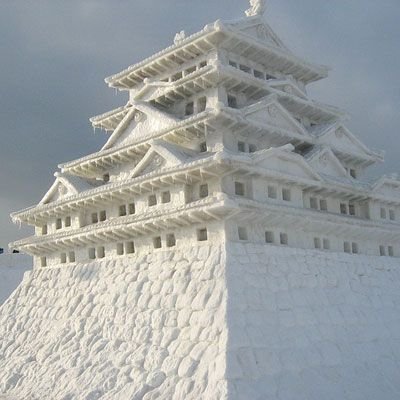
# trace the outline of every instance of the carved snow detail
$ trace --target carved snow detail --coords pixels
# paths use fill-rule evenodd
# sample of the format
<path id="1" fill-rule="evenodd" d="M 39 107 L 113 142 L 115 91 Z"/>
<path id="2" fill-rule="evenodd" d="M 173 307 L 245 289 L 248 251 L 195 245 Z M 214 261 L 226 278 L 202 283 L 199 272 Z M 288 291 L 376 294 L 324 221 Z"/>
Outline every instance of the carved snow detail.
<path id="1" fill-rule="evenodd" d="M 266 9 L 266 0 L 250 0 L 251 9 L 246 10 L 246 14 L 248 17 L 262 15 L 265 13 Z"/>
<path id="2" fill-rule="evenodd" d="M 174 44 L 177 45 L 181 44 L 185 39 L 186 37 L 185 30 L 184 32 L 183 30 L 177 33 L 176 34 L 174 40 Z"/>

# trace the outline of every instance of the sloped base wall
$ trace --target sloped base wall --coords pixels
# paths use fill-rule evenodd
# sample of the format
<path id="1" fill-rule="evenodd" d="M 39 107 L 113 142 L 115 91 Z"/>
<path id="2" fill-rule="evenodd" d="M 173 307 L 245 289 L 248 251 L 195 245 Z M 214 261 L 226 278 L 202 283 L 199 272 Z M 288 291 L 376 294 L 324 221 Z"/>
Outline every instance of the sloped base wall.
<path id="1" fill-rule="evenodd" d="M 224 273 L 224 253 L 219 246 L 203 246 L 180 252 L 158 252 L 143 258 L 100 262 L 57 269 L 40 269 L 26 275 L 19 288 L 0 310 L 0 392 L 15 400 L 45 399 L 50 400 L 114 400 L 227 399 L 227 386 L 224 380 L 226 341 L 226 289 Z"/>
<path id="2" fill-rule="evenodd" d="M 229 400 L 241 400 L 396 400 L 400 399 L 400 261 L 396 259 L 317 252 L 251 244 L 229 244 L 227 254 L 228 309 L 229 336 L 227 369 L 229 384 Z"/>
<path id="3" fill-rule="evenodd" d="M 0 307 L 5 301 L 18 286 L 21 282 L 23 278 L 24 273 L 32 269 L 32 258 L 21 254 L 0 254 Z"/>

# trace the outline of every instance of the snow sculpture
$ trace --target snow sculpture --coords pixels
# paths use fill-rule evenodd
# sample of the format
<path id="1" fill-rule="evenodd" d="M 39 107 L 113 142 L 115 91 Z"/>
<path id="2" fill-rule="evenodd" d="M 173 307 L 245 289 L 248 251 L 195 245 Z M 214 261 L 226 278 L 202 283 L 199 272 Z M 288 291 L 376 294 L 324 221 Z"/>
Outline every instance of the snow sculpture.
<path id="1" fill-rule="evenodd" d="M 250 0 L 250 2 L 251 8 L 246 11 L 246 15 L 249 17 L 253 16 L 262 15 L 265 13 L 266 9 L 266 0 Z"/>
<path id="2" fill-rule="evenodd" d="M 265 21 L 258 18 L 245 18 L 232 22 L 218 21 L 187 39 L 183 31 L 175 36 L 175 45 L 106 79 L 109 86 L 129 95 L 129 103 L 91 119 L 92 124 L 110 134 L 102 150 L 62 165 L 54 183 L 39 204 L 11 215 L 14 221 L 34 226 L 35 234 L 10 246 L 34 256 L 35 267 L 0 312 L 0 393 L 16 399 L 131 399 L 156 400 L 351 399 L 399 399 L 398 359 L 400 354 L 399 288 L 400 282 L 400 183 L 398 175 L 388 175 L 373 181 L 362 178 L 366 168 L 384 160 L 382 152 L 369 149 L 344 125 L 345 112 L 309 98 L 306 85 L 327 77 L 327 68 L 304 60 L 290 52 Z M 251 1 L 248 17 L 265 13 L 265 1 Z"/>

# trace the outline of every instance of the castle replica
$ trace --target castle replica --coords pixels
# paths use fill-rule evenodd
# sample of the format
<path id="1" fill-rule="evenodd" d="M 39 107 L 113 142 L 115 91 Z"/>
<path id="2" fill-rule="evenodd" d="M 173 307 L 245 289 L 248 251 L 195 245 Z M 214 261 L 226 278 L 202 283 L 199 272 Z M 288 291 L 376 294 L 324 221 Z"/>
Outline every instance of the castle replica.
<path id="1" fill-rule="evenodd" d="M 327 77 L 328 69 L 297 57 L 286 47 L 264 20 L 265 1 L 253 0 L 244 18 L 231 22 L 218 21 L 190 36 L 180 31 L 170 47 L 105 80 L 110 87 L 129 94 L 127 105 L 91 119 L 93 126 L 110 134 L 101 151 L 61 165 L 54 183 L 38 205 L 11 215 L 14 221 L 34 226 L 36 235 L 11 244 L 12 248 L 34 256 L 34 269 L 0 311 L 0 376 L 0 392 L 26 399 L 229 399 L 398 399 L 400 395 L 400 284 L 400 181 L 395 174 L 371 182 L 364 177 L 367 168 L 383 161 L 383 153 L 366 147 L 345 125 L 346 114 L 337 108 L 309 99 L 306 86 Z"/>

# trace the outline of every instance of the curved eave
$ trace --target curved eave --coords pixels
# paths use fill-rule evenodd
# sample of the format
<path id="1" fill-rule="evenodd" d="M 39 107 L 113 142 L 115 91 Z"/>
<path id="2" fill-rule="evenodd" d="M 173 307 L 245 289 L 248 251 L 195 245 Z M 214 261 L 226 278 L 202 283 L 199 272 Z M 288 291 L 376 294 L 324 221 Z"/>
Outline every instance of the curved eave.
<path id="1" fill-rule="evenodd" d="M 142 83 L 144 79 L 156 77 L 174 69 L 187 62 L 207 53 L 218 45 L 241 56 L 251 59 L 269 68 L 275 68 L 285 74 L 291 75 L 297 79 L 307 83 L 319 80 L 327 77 L 329 69 L 324 66 L 312 64 L 290 53 L 286 50 L 262 41 L 235 30 L 218 21 L 214 25 L 209 25 L 203 30 L 185 39 L 179 44 L 169 47 L 137 64 L 133 65 L 119 73 L 104 79 L 110 87 L 118 88 L 122 90 L 130 89 Z"/>
<path id="2" fill-rule="evenodd" d="M 135 215 L 117 219 L 94 225 L 90 225 L 76 230 L 72 230 L 44 236 L 33 236 L 10 244 L 10 248 L 18 250 L 34 255 L 53 252 L 74 247 L 90 246 L 94 243 L 100 243 L 117 242 L 122 240 L 133 239 L 141 236 L 158 234 L 160 232 L 175 229 L 180 229 L 184 227 L 193 226 L 207 222 L 219 220 L 229 214 L 235 208 L 225 195 L 219 193 L 218 195 L 170 210 L 158 210 L 154 212 L 149 212 L 144 215 L 138 216 Z"/>
<path id="3" fill-rule="evenodd" d="M 210 111 L 205 112 L 178 122 L 165 129 L 154 133 L 138 141 L 122 146 L 116 147 L 101 151 L 85 157 L 58 166 L 62 171 L 82 176 L 97 176 L 99 172 L 103 172 L 110 168 L 141 156 L 143 156 L 150 146 L 149 141 L 156 139 L 164 139 L 173 142 L 180 143 L 191 142 L 195 139 L 203 136 L 206 129 L 210 128 L 211 121 L 214 116 L 214 112 Z"/>
<path id="4" fill-rule="evenodd" d="M 107 131 L 112 131 L 116 128 L 129 112 L 132 108 L 132 106 L 128 105 L 127 106 L 123 106 L 109 112 L 105 113 L 101 115 L 90 118 L 90 121 L 93 127 L 96 128 L 103 129 Z"/>
<path id="5" fill-rule="evenodd" d="M 141 195 L 158 190 L 163 187 L 167 187 L 176 184 L 185 184 L 189 182 L 198 182 L 206 178 L 213 178 L 225 173 L 228 167 L 219 160 L 217 155 L 210 155 L 210 157 L 196 160 L 180 166 L 160 170 L 122 182 L 113 182 L 95 189 L 81 193 L 53 203 L 31 207 L 11 215 L 15 222 L 23 222 L 29 224 L 43 223 L 47 221 L 49 216 L 64 215 L 85 208 L 97 207 L 114 202 L 117 199 L 125 199 L 130 196 Z"/>

